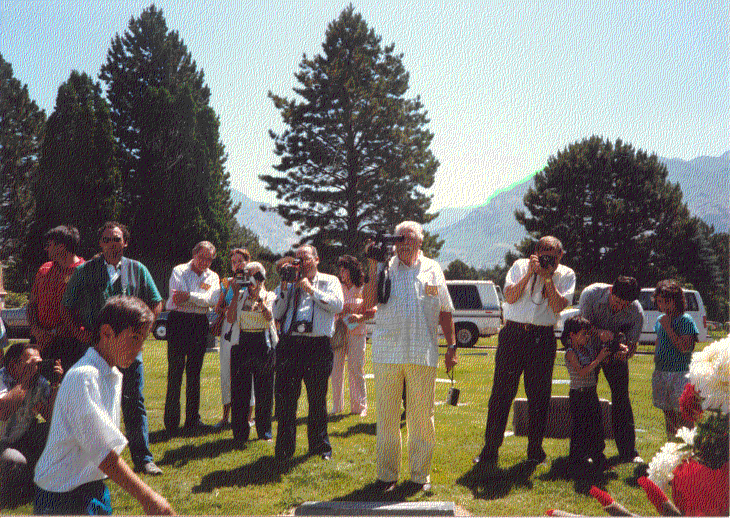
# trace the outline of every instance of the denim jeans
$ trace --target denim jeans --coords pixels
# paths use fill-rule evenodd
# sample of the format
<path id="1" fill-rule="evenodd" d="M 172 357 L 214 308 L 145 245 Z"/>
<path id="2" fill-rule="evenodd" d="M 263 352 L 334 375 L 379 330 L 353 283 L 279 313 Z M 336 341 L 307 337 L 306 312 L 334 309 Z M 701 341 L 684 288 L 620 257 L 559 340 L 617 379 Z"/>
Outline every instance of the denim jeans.
<path id="1" fill-rule="evenodd" d="M 128 368 L 120 370 L 123 374 L 122 397 L 121 405 L 130 452 L 134 466 L 139 469 L 149 462 L 153 462 L 153 456 L 149 448 L 149 434 L 147 417 L 143 392 L 144 386 L 144 370 L 141 353 Z"/>

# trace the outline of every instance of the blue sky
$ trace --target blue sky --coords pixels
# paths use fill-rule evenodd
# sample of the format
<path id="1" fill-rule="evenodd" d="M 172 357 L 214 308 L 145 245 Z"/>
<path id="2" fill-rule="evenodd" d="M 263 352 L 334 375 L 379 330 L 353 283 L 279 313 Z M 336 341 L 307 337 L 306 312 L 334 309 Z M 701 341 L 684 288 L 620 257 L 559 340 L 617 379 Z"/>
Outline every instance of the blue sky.
<path id="1" fill-rule="evenodd" d="M 722 1 L 443 1 L 409 0 L 352 2 L 385 44 L 394 42 L 410 75 L 410 98 L 419 94 L 431 120 L 429 128 L 435 135 L 431 148 L 441 163 L 433 189 L 433 208 L 480 205 L 494 192 L 527 177 L 566 145 L 596 133 L 612 140 L 618 138 L 663 157 L 689 159 L 703 155 L 718 156 L 728 150 L 728 2 Z M 256 201 L 276 202 L 257 177 L 277 162 L 267 130 L 282 131 L 281 118 L 266 95 L 269 90 L 292 98 L 293 76 L 304 52 L 310 56 L 320 53 L 326 27 L 349 2 L 325 0 L 197 1 L 158 1 L 170 29 L 178 31 L 205 75 L 212 92 L 212 105 L 221 119 L 221 137 L 228 153 L 232 186 Z M 76 69 L 97 76 L 114 35 L 125 31 L 131 16 L 137 17 L 151 2 L 120 0 L 0 0 L 0 54 L 12 64 L 15 77 L 27 84 L 32 98 L 51 115 L 59 85 Z"/>

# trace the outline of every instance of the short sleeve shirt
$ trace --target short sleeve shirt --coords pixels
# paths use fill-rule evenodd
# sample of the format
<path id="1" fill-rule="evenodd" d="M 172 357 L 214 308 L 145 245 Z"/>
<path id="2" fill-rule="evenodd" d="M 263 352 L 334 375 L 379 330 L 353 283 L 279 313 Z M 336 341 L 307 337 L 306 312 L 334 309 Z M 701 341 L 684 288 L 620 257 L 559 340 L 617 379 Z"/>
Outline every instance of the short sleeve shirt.
<path id="1" fill-rule="evenodd" d="M 44 263 L 36 274 L 31 293 L 31 298 L 37 301 L 38 320 L 41 327 L 48 329 L 57 327 L 61 325 L 61 302 L 66 286 L 76 267 L 84 263 L 84 259 L 80 258 L 68 268 L 64 268 L 53 262 Z"/>
<path id="2" fill-rule="evenodd" d="M 598 328 L 616 333 L 625 333 L 627 344 L 637 343 L 640 337 L 644 320 L 643 310 L 638 300 L 627 306 L 617 313 L 613 312 L 610 306 L 609 299 L 611 292 L 611 285 L 602 283 L 595 283 L 585 288 L 581 294 L 579 305 L 580 309 L 580 314 Z"/>
<path id="3" fill-rule="evenodd" d="M 579 348 L 568 347 L 566 350 L 565 361 L 570 377 L 570 389 L 577 389 L 591 387 L 597 385 L 597 373 L 595 368 L 589 375 L 584 377 L 579 375 L 572 365 L 568 360 L 568 352 L 571 351 L 575 354 L 578 361 L 581 366 L 584 367 L 592 362 L 596 359 L 597 355 L 593 354 L 593 350 L 590 348 L 577 349 Z"/>
<path id="4" fill-rule="evenodd" d="M 112 450 L 120 454 L 128 442 L 119 429 L 121 404 L 122 374 L 116 367 L 111 367 L 92 346 L 81 359 L 66 374 L 57 394 L 46 446 L 36 466 L 34 482 L 45 491 L 68 492 L 83 484 L 107 478 L 98 467 Z"/>
<path id="5" fill-rule="evenodd" d="M 691 360 L 691 352 L 682 352 L 676 349 L 669 338 L 664 328 L 657 319 L 655 326 L 655 331 L 657 335 L 657 340 L 654 357 L 656 370 L 666 372 L 688 371 Z M 676 318 L 671 322 L 671 326 L 675 333 L 680 336 L 694 335 L 695 337 L 699 334 L 696 324 L 690 315 L 686 313 Z"/>
<path id="6" fill-rule="evenodd" d="M 552 326 L 557 323 L 557 316 L 548 304 L 548 299 L 543 295 L 544 279 L 540 276 L 534 274 L 523 290 L 518 300 L 513 303 L 503 302 L 503 313 L 506 320 L 537 325 Z M 576 279 L 574 271 L 565 265 L 559 264 L 553 276 L 552 280 L 558 293 L 567 299 L 569 306 L 572 302 L 575 288 Z M 516 284 L 520 281 L 529 270 L 529 260 L 523 258 L 516 261 L 509 270 L 505 282 L 505 287 Z"/>
<path id="7" fill-rule="evenodd" d="M 410 267 L 400 262 L 397 256 L 392 258 L 389 264 L 389 273 L 391 281 L 391 295 L 387 303 L 378 305 L 376 324 L 372 339 L 373 362 L 380 363 L 423 365 L 433 367 L 438 366 L 438 328 L 440 311 L 453 313 L 454 307 L 448 291 L 443 273 L 438 263 L 421 254 L 415 264 Z"/>

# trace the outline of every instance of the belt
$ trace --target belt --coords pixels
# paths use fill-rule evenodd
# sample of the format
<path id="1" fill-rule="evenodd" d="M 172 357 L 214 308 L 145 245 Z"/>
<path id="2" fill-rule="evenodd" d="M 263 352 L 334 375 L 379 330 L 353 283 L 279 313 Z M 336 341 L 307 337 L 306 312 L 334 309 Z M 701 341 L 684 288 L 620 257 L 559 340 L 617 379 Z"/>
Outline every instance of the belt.
<path id="1" fill-rule="evenodd" d="M 570 392 L 581 392 L 579 393 L 587 392 L 591 392 L 596 391 L 597 387 L 598 386 L 593 386 L 577 388 L 572 388 L 571 387 Z"/>
<path id="2" fill-rule="evenodd" d="M 555 326 L 551 325 L 539 325 L 528 323 L 524 323 L 507 320 L 506 323 L 510 325 L 516 326 L 526 331 L 532 331 L 530 330 L 540 331 L 544 331 L 547 329 L 551 329 Z"/>

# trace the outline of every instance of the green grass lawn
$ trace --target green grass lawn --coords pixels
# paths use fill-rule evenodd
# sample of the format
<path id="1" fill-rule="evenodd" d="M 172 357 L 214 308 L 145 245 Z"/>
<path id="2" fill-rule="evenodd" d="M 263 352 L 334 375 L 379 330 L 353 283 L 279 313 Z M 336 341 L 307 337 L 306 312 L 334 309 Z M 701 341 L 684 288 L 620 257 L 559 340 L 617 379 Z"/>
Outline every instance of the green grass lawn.
<path id="1" fill-rule="evenodd" d="M 303 391 L 298 414 L 297 449 L 291 464 L 279 465 L 273 459 L 274 443 L 251 440 L 244 450 L 234 446 L 230 429 L 200 436 L 165 439 L 162 422 L 166 384 L 166 341 L 148 340 L 145 350 L 145 391 L 153 454 L 164 475 L 155 478 L 145 477 L 146 482 L 167 498 L 180 515 L 289 515 L 295 507 L 305 501 L 328 500 L 372 500 L 367 488 L 375 481 L 375 421 L 376 415 L 372 377 L 367 380 L 369 408 L 368 417 L 343 415 L 330 418 L 329 432 L 334 454 L 330 462 L 306 455 L 306 396 Z M 443 405 L 450 384 L 437 381 L 436 429 L 438 438 L 431 473 L 433 489 L 430 493 L 406 494 L 398 488 L 392 494 L 392 500 L 410 500 L 452 501 L 471 515 L 542 515 L 551 507 L 589 515 L 604 515 L 600 505 L 586 493 L 592 483 L 603 488 L 634 512 L 643 515 L 657 514 L 635 481 L 642 467 L 624 463 L 600 480 L 571 480 L 559 475 L 557 467 L 568 453 L 568 439 L 546 439 L 544 445 L 549 461 L 530 474 L 520 469 L 526 450 L 526 437 L 507 436 L 500 451 L 500 465 L 504 470 L 503 476 L 487 483 L 476 483 L 469 475 L 472 469 L 472 458 L 481 450 L 489 395 L 493 374 L 496 337 L 480 340 L 476 348 L 460 350 L 456 378 L 461 394 L 458 407 Z M 630 388 L 637 429 L 637 450 L 648 462 L 666 440 L 662 413 L 651 405 L 652 355 L 642 354 L 632 358 Z M 218 353 L 210 352 L 206 356 L 201 379 L 201 415 L 204 422 L 212 424 L 221 418 Z M 114 483 L 109 482 L 116 515 L 142 515 L 141 506 Z M 554 380 L 568 380 L 563 354 L 559 350 L 554 371 Z M 403 426 L 404 443 L 401 483 L 408 478 L 406 430 Z M 553 384 L 553 395 L 568 395 L 568 384 Z M 610 399 L 608 386 L 603 378 L 599 384 L 599 397 Z M 12 510 L 9 514 L 23 515 L 32 514 L 32 504 Z M 606 456 L 617 455 L 614 441 L 607 441 Z M 438 378 L 446 379 L 442 359 Z M 369 361 L 365 373 L 373 373 Z M 129 462 L 129 452 L 125 449 L 124 458 Z M 522 386 L 517 397 L 525 397 Z"/>

